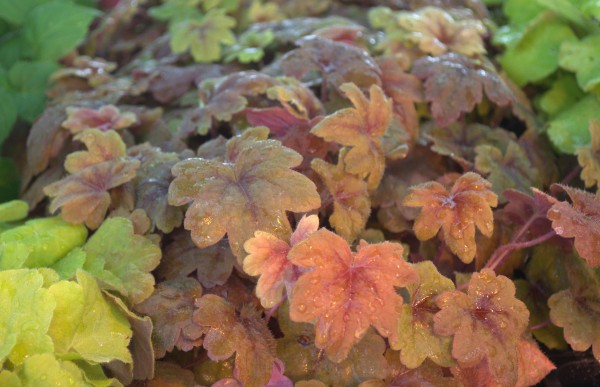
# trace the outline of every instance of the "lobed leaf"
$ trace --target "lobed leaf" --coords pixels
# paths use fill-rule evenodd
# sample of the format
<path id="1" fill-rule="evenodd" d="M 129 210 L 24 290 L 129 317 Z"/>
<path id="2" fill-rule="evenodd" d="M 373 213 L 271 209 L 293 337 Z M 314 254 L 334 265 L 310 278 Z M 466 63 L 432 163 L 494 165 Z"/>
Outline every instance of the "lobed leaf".
<path id="1" fill-rule="evenodd" d="M 346 358 L 350 350 L 364 335 L 371 324 L 383 335 L 393 341 L 397 340 L 396 322 L 398 318 L 396 310 L 402 303 L 402 298 L 395 292 L 395 287 L 403 286 L 416 280 L 416 273 L 402 258 L 402 245 L 387 242 L 368 246 L 363 240 L 359 245 L 356 253 L 353 253 L 345 240 L 325 228 L 309 235 L 307 239 L 293 247 L 288 256 L 291 262 L 300 267 L 314 269 L 302 275 L 295 284 L 290 306 L 290 318 L 298 322 L 313 322 L 316 326 L 316 346 L 324 350 L 331 360 L 339 362 Z"/>
<path id="2" fill-rule="evenodd" d="M 421 207 L 422 209 L 415 221 L 413 228 L 418 239 L 422 241 L 433 238 L 442 229 L 444 240 L 453 252 L 465 263 L 471 263 L 476 253 L 475 236 L 476 226 L 484 236 L 490 237 L 493 232 L 493 214 L 491 208 L 497 206 L 497 196 L 490 189 L 491 184 L 476 173 L 468 172 L 456 180 L 450 192 L 441 184 L 437 182 L 430 182 L 412 187 L 410 193 L 404 198 L 403 205 L 410 207 Z"/>
<path id="3" fill-rule="evenodd" d="M 467 294 L 457 291 L 448 291 L 437 297 L 436 303 L 441 310 L 434 316 L 434 329 L 437 334 L 445 336 L 453 335 L 452 354 L 462 367 L 473 367 L 485 359 L 492 379 L 501 385 L 515 385 L 518 379 L 518 360 L 517 343 L 527 327 L 529 312 L 524 304 L 515 297 L 515 287 L 511 280 L 503 276 L 496 276 L 491 269 L 484 269 L 479 273 L 473 274 L 468 286 Z"/>
<path id="4" fill-rule="evenodd" d="M 392 114 L 392 103 L 384 94 L 381 88 L 375 85 L 371 86 L 369 100 L 355 84 L 344 84 L 340 88 L 355 107 L 340 110 L 320 121 L 310 132 L 330 142 L 335 142 L 345 146 L 353 147 L 343 156 L 347 171 L 362 178 L 367 178 L 368 187 L 371 192 L 376 189 L 380 182 L 385 168 L 385 156 L 382 145 L 381 139 L 389 127 Z"/>
<path id="5" fill-rule="evenodd" d="M 235 255 L 241 259 L 243 254 L 242 245 L 258 230 L 269 232 L 279 237 L 289 236 L 290 228 L 285 211 L 302 212 L 317 208 L 320 204 L 320 199 L 315 186 L 307 177 L 289 169 L 299 165 L 303 158 L 294 151 L 281 145 L 279 141 L 267 140 L 263 128 L 248 129 L 242 136 L 234 137 L 228 141 L 226 162 L 194 158 L 182 161 L 175 165 L 172 171 L 175 177 L 169 188 L 169 203 L 178 206 L 192 202 L 186 213 L 184 227 L 192 232 L 192 238 L 197 245 L 202 248 L 215 244 L 227 233 L 230 245 Z"/>
<path id="6" fill-rule="evenodd" d="M 239 374 L 238 378 L 245 386 L 265 386 L 271 376 L 272 366 L 275 360 L 275 342 L 266 324 L 252 307 L 244 306 L 238 314 L 233 305 L 217 295 L 208 294 L 199 299 L 196 303 L 197 308 L 193 316 L 193 322 L 210 328 L 204 339 L 203 346 L 208 352 L 208 356 L 213 360 L 224 360 L 231 357 L 235 351 L 235 363 Z"/>
<path id="7" fill-rule="evenodd" d="M 66 110 L 67 118 L 62 124 L 63 127 L 70 130 L 72 134 L 77 134 L 87 129 L 97 129 L 101 131 L 116 130 L 127 128 L 138 121 L 135 114 L 130 112 L 121 113 L 119 109 L 113 105 L 104 105 L 98 109 L 69 107 Z M 83 141 L 87 145 L 89 142 Z"/>

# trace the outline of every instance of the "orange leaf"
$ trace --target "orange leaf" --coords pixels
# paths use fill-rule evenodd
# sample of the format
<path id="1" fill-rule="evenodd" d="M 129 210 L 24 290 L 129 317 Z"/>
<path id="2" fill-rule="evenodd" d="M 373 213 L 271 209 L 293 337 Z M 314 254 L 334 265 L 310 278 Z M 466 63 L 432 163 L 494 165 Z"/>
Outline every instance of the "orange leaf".
<path id="1" fill-rule="evenodd" d="M 430 182 L 412 187 L 410 192 L 404 200 L 403 205 L 410 207 L 422 207 L 422 211 L 417 217 L 413 227 L 418 239 L 422 241 L 433 238 L 442 227 L 444 239 L 452 251 L 465 263 L 470 263 L 476 254 L 475 235 L 475 226 L 486 236 L 490 237 L 493 232 L 493 214 L 491 207 L 497 206 L 498 197 L 490 190 L 491 184 L 476 173 L 469 172 L 457 179 L 450 192 L 441 184 L 437 182 Z"/>
<path id="2" fill-rule="evenodd" d="M 346 358 L 351 348 L 362 338 L 372 324 L 382 336 L 397 340 L 396 326 L 398 318 L 398 309 L 402 302 L 402 297 L 397 294 L 395 287 L 403 286 L 417 279 L 417 274 L 402 258 L 402 245 L 388 242 L 370 245 L 362 240 L 354 254 L 345 240 L 326 229 L 321 229 L 291 249 L 288 258 L 296 265 L 314 270 L 302 275 L 296 283 L 291 299 L 290 312 L 291 319 L 298 322 L 314 322 L 316 326 L 316 347 L 325 350 L 330 359 L 339 362 Z"/>
<path id="3" fill-rule="evenodd" d="M 342 145 L 352 147 L 344 157 L 347 171 L 363 178 L 367 177 L 368 186 L 371 191 L 376 189 L 383 175 L 385 167 L 385 156 L 381 140 L 390 124 L 392 113 L 392 101 L 386 97 L 379 86 L 373 85 L 370 89 L 370 99 L 367 99 L 357 86 L 351 83 L 346 83 L 340 88 L 355 107 L 340 110 L 324 119 L 312 129 L 311 133 L 323 138 L 327 141 L 338 143 Z"/>

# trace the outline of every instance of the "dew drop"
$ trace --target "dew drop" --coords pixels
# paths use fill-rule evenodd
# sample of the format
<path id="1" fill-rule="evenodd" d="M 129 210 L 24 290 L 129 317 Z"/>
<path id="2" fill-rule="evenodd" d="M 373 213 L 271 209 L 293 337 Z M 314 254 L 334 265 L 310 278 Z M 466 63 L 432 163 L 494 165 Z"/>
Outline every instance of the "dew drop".
<path id="1" fill-rule="evenodd" d="M 305 304 L 302 304 L 298 305 L 298 311 L 301 312 L 305 312 L 306 310 L 306 306 Z"/>
<path id="2" fill-rule="evenodd" d="M 557 235 L 562 235 L 564 233 L 564 229 L 561 227 L 557 227 L 554 229 Z"/>

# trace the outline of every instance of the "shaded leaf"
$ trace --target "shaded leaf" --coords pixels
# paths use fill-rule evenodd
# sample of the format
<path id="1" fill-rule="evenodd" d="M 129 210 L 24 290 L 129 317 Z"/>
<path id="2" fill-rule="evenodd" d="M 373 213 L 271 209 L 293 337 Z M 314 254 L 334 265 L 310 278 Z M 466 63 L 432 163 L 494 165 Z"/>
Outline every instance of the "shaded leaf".
<path id="1" fill-rule="evenodd" d="M 146 237 L 134 234 L 132 223 L 128 218 L 108 218 L 90 238 L 83 248 L 87 255 L 84 269 L 100 279 L 102 287 L 117 291 L 128 299 L 132 304 L 136 304 L 151 296 L 154 284 L 154 278 L 150 272 L 158 266 L 161 256 L 160 248 Z"/>
<path id="2" fill-rule="evenodd" d="M 529 315 L 527 308 L 522 302 L 515 298 L 515 287 L 511 280 L 503 276 L 496 276 L 492 270 L 484 269 L 479 273 L 473 274 L 468 286 L 467 294 L 457 291 L 449 291 L 437 297 L 436 302 L 440 310 L 434 317 L 436 333 L 445 336 L 453 335 L 452 354 L 462 367 L 471 367 L 485 359 L 493 380 L 502 385 L 514 385 L 518 378 L 518 361 L 517 342 L 527 327 Z"/>
<path id="3" fill-rule="evenodd" d="M 558 56 L 558 63 L 561 67 L 576 73 L 577 82 L 582 90 L 586 92 L 592 92 L 598 89 L 600 73 L 600 58 L 595 49 L 600 43 L 600 35 L 594 34 L 585 37 L 581 40 L 564 40 L 560 46 L 560 50 Z"/>
<path id="4" fill-rule="evenodd" d="M 292 288 L 301 272 L 287 259 L 291 247 L 302 241 L 311 233 L 318 229 L 319 221 L 315 214 L 308 217 L 304 216 L 299 222 L 296 229 L 290 238 L 289 244 L 271 234 L 256 230 L 254 237 L 244 242 L 244 249 L 248 254 L 243 262 L 243 268 L 245 272 L 251 275 L 260 277 L 256 286 L 256 295 L 260 298 L 262 306 L 269 309 L 282 302 L 284 287 L 287 295 L 291 295 Z"/>
<path id="5" fill-rule="evenodd" d="M 266 324 L 252 307 L 248 306 L 243 307 L 238 315 L 233 305 L 222 298 L 215 295 L 207 294 L 196 302 L 198 310 L 194 312 L 193 321 L 210 328 L 204 339 L 203 346 L 208 352 L 208 356 L 213 360 L 224 360 L 235 354 L 235 363 L 239 374 L 238 378 L 245 386 L 264 386 L 270 378 L 273 364 L 275 360 L 275 342 Z"/>
<path id="6" fill-rule="evenodd" d="M 341 236 L 349 242 L 354 241 L 357 237 L 365 228 L 369 216 L 371 212 L 371 205 L 366 182 L 352 174 L 347 172 L 344 160 L 345 152 L 340 152 L 340 158 L 337 165 L 330 164 L 320 159 L 314 159 L 311 165 L 313 169 L 319 176 L 327 188 L 329 193 L 333 199 L 333 212 L 329 219 L 330 224 L 335 230 L 337 234 Z"/>
<path id="7" fill-rule="evenodd" d="M 407 367 L 400 362 L 400 357 L 396 351 L 391 350 L 387 350 L 385 354 L 386 359 L 390 367 L 390 373 L 387 379 L 388 384 L 382 384 L 381 387 L 385 385 L 396 386 L 416 387 L 427 386 L 454 387 L 459 384 L 450 377 L 446 377 L 442 368 L 430 360 L 425 360 L 419 367 L 412 369 Z"/>
<path id="8" fill-rule="evenodd" d="M 194 379 L 194 373 L 191 371 L 171 362 L 161 361 L 156 361 L 156 369 L 154 378 L 148 381 L 147 381 L 146 387 L 193 387 L 197 384 Z"/>
<path id="9" fill-rule="evenodd" d="M 505 83 L 490 65 L 478 64 L 470 59 L 459 54 L 450 53 L 437 57 L 423 57 L 414 63 L 412 73 L 424 81 L 425 93 L 425 100 L 431 103 L 432 114 L 438 126 L 445 127 L 458 120 L 462 114 L 469 112 L 474 109 L 475 105 L 483 101 L 484 92 L 488 99 L 499 106 L 510 105 L 514 99 L 513 94 Z"/>
<path id="10" fill-rule="evenodd" d="M 231 249 L 238 258 L 243 255 L 242 246 L 245 241 L 251 238 L 255 231 L 262 230 L 280 237 L 289 236 L 290 228 L 285 211 L 301 212 L 308 211 L 320 206 L 320 199 L 315 186 L 307 177 L 289 169 L 299 165 L 303 158 L 294 151 L 281 145 L 280 141 L 268 140 L 262 128 L 248 129 L 243 135 L 229 139 L 227 146 L 227 155 L 225 163 L 197 158 L 188 159 L 180 162 L 174 166 L 172 171 L 175 177 L 169 188 L 169 203 L 177 206 L 193 202 L 187 211 L 184 223 L 185 228 L 192 231 L 192 239 L 201 248 L 215 244 L 227 233 Z"/>
<path id="11" fill-rule="evenodd" d="M 312 234 L 304 241 L 293 247 L 288 256 L 292 263 L 304 268 L 312 268 L 313 270 L 301 276 L 294 287 L 290 310 L 291 319 L 298 322 L 313 322 L 316 326 L 316 347 L 324 350 L 330 359 L 337 362 L 344 360 L 352 347 L 361 339 L 372 324 L 381 335 L 393 341 L 397 340 L 396 324 L 398 316 L 395 312 L 402 303 L 402 298 L 395 292 L 395 287 L 404 286 L 416 279 L 416 273 L 402 258 L 402 248 L 400 244 L 386 242 L 380 244 L 368 245 L 363 240 L 359 245 L 356 253 L 353 253 L 345 240 L 324 228 Z"/>
<path id="12" fill-rule="evenodd" d="M 549 123 L 547 134 L 555 148 L 563 153 L 574 154 L 578 148 L 589 145 L 591 141 L 589 127 L 591 120 L 600 120 L 600 103 L 595 95 L 589 94 L 582 99 L 567 108 L 554 117 Z"/>
<path id="13" fill-rule="evenodd" d="M 454 361 L 451 355 L 451 342 L 450 338 L 436 335 L 434 331 L 434 316 L 439 310 L 435 303 L 435 297 L 443 292 L 454 290 L 453 282 L 439 273 L 431 261 L 427 261 L 412 265 L 419 277 L 419 281 L 406 285 L 409 297 L 409 303 L 402 306 L 397 328 L 398 340 L 390 342 L 391 349 L 400 350 L 400 361 L 410 369 L 418 368 L 428 358 L 440 366 L 448 367 L 453 365 Z"/>
<path id="14" fill-rule="evenodd" d="M 572 201 L 572 206 L 567 202 L 561 202 L 555 203 L 547 213 L 548 219 L 552 220 L 552 227 L 557 234 L 564 238 L 575 238 L 575 247 L 580 256 L 586 260 L 591 266 L 596 267 L 600 266 L 600 255 L 597 254 L 600 249 L 600 221 L 598 218 L 600 215 L 600 198 L 597 197 L 587 192 L 566 186 L 558 185 L 562 189 L 567 192 Z"/>
<path id="15" fill-rule="evenodd" d="M 476 250 L 475 241 L 475 228 L 477 227 L 484 236 L 491 237 L 493 230 L 493 214 L 491 208 L 497 206 L 497 196 L 490 190 L 491 184 L 480 176 L 472 172 L 468 172 L 460 177 L 454 184 L 450 192 L 441 184 L 437 182 L 430 182 L 412 187 L 410 192 L 405 198 L 403 204 L 409 207 L 423 207 L 415 221 L 413 228 L 418 239 L 424 241 L 432 238 L 442 229 L 444 239 L 452 251 L 465 263 L 471 262 L 475 255 Z"/>
<path id="16" fill-rule="evenodd" d="M 385 157 L 382 145 L 381 138 L 389 127 L 392 113 L 392 101 L 386 98 L 381 88 L 375 85 L 371 86 L 369 100 L 355 84 L 344 84 L 340 88 L 355 107 L 340 110 L 326 117 L 311 130 L 312 133 L 328 141 L 352 147 L 344 156 L 347 171 L 367 179 L 369 191 L 375 190 L 379 184 L 385 168 Z"/>
<path id="17" fill-rule="evenodd" d="M 156 358 L 163 358 L 167 352 L 171 352 L 175 347 L 183 351 L 188 351 L 202 344 L 202 335 L 207 332 L 207 328 L 195 324 L 192 320 L 192 315 L 196 309 L 195 302 L 202 296 L 202 287 L 195 279 L 184 277 L 159 283 L 150 297 L 135 306 L 137 311 L 151 317 L 153 322 L 152 341 L 155 352 Z"/>
<path id="18" fill-rule="evenodd" d="M 582 166 L 581 177 L 584 182 L 586 187 L 589 188 L 595 186 L 596 184 L 598 192 L 600 192 L 600 121 L 594 120 L 590 122 L 589 129 L 591 137 L 591 141 L 590 145 L 581 147 L 577 149 L 578 161 L 581 166 Z"/>

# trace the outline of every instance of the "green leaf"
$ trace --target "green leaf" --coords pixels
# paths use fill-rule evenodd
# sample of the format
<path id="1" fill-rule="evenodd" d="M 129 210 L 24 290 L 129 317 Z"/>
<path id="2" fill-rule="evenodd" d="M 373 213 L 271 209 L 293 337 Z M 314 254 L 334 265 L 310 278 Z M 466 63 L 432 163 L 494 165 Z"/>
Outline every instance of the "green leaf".
<path id="1" fill-rule="evenodd" d="M 90 8 L 62 1 L 52 1 L 43 4 L 35 8 L 28 14 L 23 26 L 23 36 L 29 50 L 28 54 L 32 59 L 55 61 L 66 55 L 79 45 L 86 35 L 90 24 L 99 12 Z"/>
<path id="2" fill-rule="evenodd" d="M 198 7 L 202 0 L 168 0 L 163 2 L 160 6 L 150 8 L 149 13 L 151 16 L 159 20 L 173 22 L 202 16 Z"/>
<path id="3" fill-rule="evenodd" d="M 566 0 L 535 0 L 541 5 L 554 12 L 562 17 L 567 19 L 580 27 L 591 30 L 593 28 L 593 24 L 591 20 L 585 16 L 577 6 L 580 1 Z"/>
<path id="4" fill-rule="evenodd" d="M 519 86 L 544 79 L 558 68 L 558 54 L 560 45 L 564 42 L 577 40 L 575 34 L 567 24 L 555 16 L 549 13 L 545 13 L 536 19 L 528 28 L 519 42 L 513 46 L 509 47 L 500 59 L 501 64 L 512 80 Z"/>
<path id="5" fill-rule="evenodd" d="M 39 267 L 48 267 L 67 254 L 74 248 L 80 246 L 85 242 L 87 235 L 87 229 L 81 225 L 72 225 L 57 217 L 51 218 L 41 218 L 30 220 L 23 225 L 8 230 L 0 234 L 0 269 L 14 269 L 24 267 L 32 268 Z"/>
<path id="6" fill-rule="evenodd" d="M 17 170 L 15 162 L 12 159 L 0 157 L 0 202 L 3 202 L 15 199 L 19 197 L 20 176 Z"/>
<path id="7" fill-rule="evenodd" d="M 159 265 L 161 254 L 160 248 L 144 236 L 134 234 L 133 226 L 130 220 L 126 218 L 115 217 L 106 220 L 84 246 L 84 250 L 87 254 L 87 258 L 83 268 L 100 279 L 104 288 L 117 291 L 128 299 L 133 304 L 137 304 L 152 295 L 155 280 L 150 272 Z"/>
<path id="8" fill-rule="evenodd" d="M 0 45 L 0 68 L 3 67 L 7 70 L 9 68 L 21 58 L 22 52 L 25 47 L 23 47 L 22 36 L 22 32 L 20 29 L 15 31 L 11 31 L 5 34 L 0 34 L 2 37 Z"/>
<path id="9" fill-rule="evenodd" d="M 568 41 L 563 43 L 560 48 L 559 57 L 559 65 L 568 70 L 576 73 L 577 82 L 582 89 L 587 92 L 597 90 L 600 83 L 600 53 L 597 48 L 600 47 L 600 34 L 594 34 L 586 37 L 579 41 Z"/>
<path id="10" fill-rule="evenodd" d="M 81 248 L 77 247 L 72 250 L 65 256 L 50 266 L 58 275 L 61 280 L 70 279 L 74 277 L 78 269 L 82 269 L 86 259 L 86 254 Z"/>
<path id="11" fill-rule="evenodd" d="M 56 309 L 49 328 L 49 333 L 55 345 L 55 352 L 64 359 L 74 359 L 81 358 L 92 362 L 103 363 L 115 360 L 131 363 L 132 359 L 128 349 L 128 345 L 132 335 L 130 324 L 117 308 L 104 299 L 95 279 L 89 274 L 83 271 L 78 271 L 77 276 L 78 283 L 70 281 L 60 281 L 50 286 L 48 290 L 54 297 L 56 301 Z"/>
<path id="12" fill-rule="evenodd" d="M 242 35 L 237 43 L 227 48 L 224 60 L 226 62 L 230 62 L 237 59 L 241 63 L 248 63 L 260 61 L 264 55 L 264 51 L 263 49 L 274 41 L 274 33 L 270 30 L 263 31 L 250 31 Z"/>
<path id="13" fill-rule="evenodd" d="M 55 307 L 55 302 L 49 291 L 43 288 L 43 276 L 35 270 L 8 270 L 0 272 L 0 330 L 0 367 L 8 357 L 13 365 L 20 365 L 27 357 L 38 353 L 53 352 L 54 348 L 52 340 L 47 334 Z"/>
<path id="14" fill-rule="evenodd" d="M 12 66 L 8 74 L 8 79 L 19 116 L 27 122 L 31 123 L 43 112 L 46 102 L 46 97 L 45 93 L 48 86 L 48 79 L 52 73 L 60 67 L 56 63 L 48 62 L 31 62 L 19 61 Z"/>
<path id="15" fill-rule="evenodd" d="M 27 215 L 29 211 L 29 206 L 27 202 L 20 200 L 13 200 L 8 202 L 2 203 L 0 205 L 0 222 L 10 222 L 24 219 Z"/>
<path id="16" fill-rule="evenodd" d="M 170 28 L 171 36 L 171 47 L 174 53 L 180 53 L 190 50 L 195 61 L 200 62 L 210 62 L 218 60 L 221 58 L 222 45 L 230 45 L 236 42 L 235 36 L 231 30 L 236 24 L 235 19 L 225 15 L 224 10 L 218 9 L 212 9 L 203 18 L 185 20 L 175 24 Z"/>
<path id="17" fill-rule="evenodd" d="M 7 137 L 8 137 L 17 118 L 17 105 L 14 99 L 9 91 L 4 89 L 0 88 L 0 146 Z M 0 187 L 2 184 L 0 182 Z"/>
<path id="18" fill-rule="evenodd" d="M 563 75 L 554 81 L 549 90 L 542 95 L 539 101 L 540 108 L 545 112 L 552 117 L 563 111 L 574 104 L 584 96 L 575 79 L 572 75 L 568 74 L 569 75 Z"/>
<path id="19" fill-rule="evenodd" d="M 1 386 L 10 387 L 21 387 L 22 385 L 18 376 L 14 373 L 10 371 L 6 370 L 2 370 L 1 372 L 0 370 L 0 384 Z"/>
<path id="20" fill-rule="evenodd" d="M 553 144 L 560 152 L 573 154 L 578 147 L 584 146 L 590 144 L 589 122 L 593 119 L 600 119 L 600 103 L 594 95 L 589 95 L 559 114 L 549 123 L 548 132 L 549 137 Z"/>
<path id="21" fill-rule="evenodd" d="M 0 8 L 3 12 L 0 12 L 0 19 L 1 19 L 15 26 L 21 25 L 25 20 L 28 13 L 33 9 L 43 3 L 47 2 L 47 0 L 0 0 Z"/>

